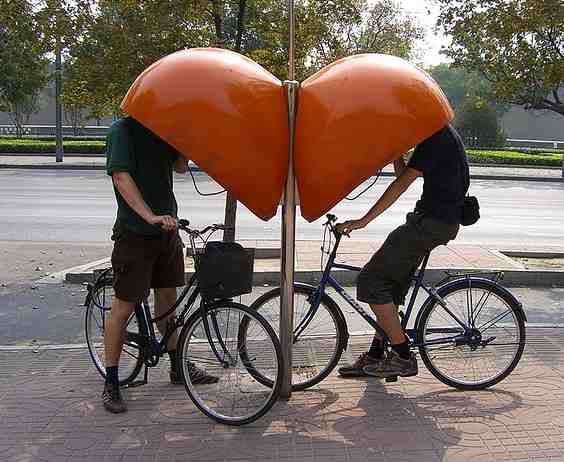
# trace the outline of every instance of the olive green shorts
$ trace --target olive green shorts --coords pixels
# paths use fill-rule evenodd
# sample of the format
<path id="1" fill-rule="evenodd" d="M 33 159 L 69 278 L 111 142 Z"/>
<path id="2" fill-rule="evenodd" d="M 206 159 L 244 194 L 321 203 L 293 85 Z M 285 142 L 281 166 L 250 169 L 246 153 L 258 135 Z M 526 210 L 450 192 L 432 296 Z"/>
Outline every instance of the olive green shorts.
<path id="1" fill-rule="evenodd" d="M 444 223 L 416 212 L 407 213 L 406 222 L 391 232 L 383 244 L 361 271 L 357 281 L 357 297 L 359 301 L 371 304 L 385 304 L 392 303 L 402 306 L 413 276 L 426 254 L 439 245 L 443 245 L 456 237 L 460 225 Z"/>
<path id="2" fill-rule="evenodd" d="M 146 236 L 127 231 L 115 231 L 112 237 L 114 244 L 111 260 L 114 276 L 113 286 L 116 297 L 124 301 L 137 302 L 148 296 L 150 288 L 168 288 L 179 287 L 185 285 L 183 246 L 182 242 L 177 232 L 164 232 L 160 235 L 154 236 Z"/>

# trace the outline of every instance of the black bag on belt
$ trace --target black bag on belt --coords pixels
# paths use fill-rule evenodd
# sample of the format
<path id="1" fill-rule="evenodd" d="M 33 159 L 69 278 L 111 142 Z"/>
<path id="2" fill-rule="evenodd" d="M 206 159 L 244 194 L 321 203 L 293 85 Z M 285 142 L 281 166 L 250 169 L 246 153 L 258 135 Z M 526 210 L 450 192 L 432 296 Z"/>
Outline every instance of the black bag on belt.
<path id="1" fill-rule="evenodd" d="M 465 196 L 464 200 L 462 212 L 461 223 L 463 226 L 467 226 L 475 224 L 479 220 L 480 216 L 479 209 L 479 205 L 477 197 L 473 196 Z"/>

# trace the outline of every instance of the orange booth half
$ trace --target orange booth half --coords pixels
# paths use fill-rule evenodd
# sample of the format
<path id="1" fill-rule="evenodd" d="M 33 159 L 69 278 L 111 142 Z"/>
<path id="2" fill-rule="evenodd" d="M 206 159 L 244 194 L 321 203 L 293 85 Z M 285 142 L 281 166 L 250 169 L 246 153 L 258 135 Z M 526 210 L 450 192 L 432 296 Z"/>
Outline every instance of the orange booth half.
<path id="1" fill-rule="evenodd" d="M 348 57 L 331 64 L 303 82 L 299 95 L 294 162 L 300 198 L 301 215 L 309 221 L 315 220 L 328 211 L 365 180 L 410 149 L 446 125 L 454 116 L 447 99 L 438 85 L 428 74 L 402 59 L 388 55 L 376 54 L 365 54 Z"/>
<path id="2" fill-rule="evenodd" d="M 260 218 L 266 221 L 275 215 L 284 188 L 288 167 L 289 135 L 286 96 L 281 82 L 257 63 L 239 54 L 222 49 L 202 48 L 179 51 L 167 56 L 150 66 L 136 79 L 121 104 L 122 110 L 144 125 L 175 148 L 187 158 L 192 160 Z"/>

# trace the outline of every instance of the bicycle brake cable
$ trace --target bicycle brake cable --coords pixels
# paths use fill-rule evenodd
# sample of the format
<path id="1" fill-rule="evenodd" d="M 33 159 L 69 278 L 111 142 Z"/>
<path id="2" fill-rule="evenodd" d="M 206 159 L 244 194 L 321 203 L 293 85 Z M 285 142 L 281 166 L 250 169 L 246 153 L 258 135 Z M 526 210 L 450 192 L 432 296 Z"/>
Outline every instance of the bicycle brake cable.
<path id="1" fill-rule="evenodd" d="M 345 196 L 346 200 L 353 201 L 357 199 L 367 192 L 369 189 L 373 187 L 380 177 L 382 172 L 381 170 L 380 170 L 371 184 L 368 186 L 362 191 L 354 197 L 350 198 Z"/>

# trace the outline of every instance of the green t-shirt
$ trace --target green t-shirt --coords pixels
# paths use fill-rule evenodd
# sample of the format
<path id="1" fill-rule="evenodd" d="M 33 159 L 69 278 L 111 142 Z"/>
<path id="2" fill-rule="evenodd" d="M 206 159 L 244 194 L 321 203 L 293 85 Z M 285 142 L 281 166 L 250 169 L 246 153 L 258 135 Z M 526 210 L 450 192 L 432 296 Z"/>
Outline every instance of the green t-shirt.
<path id="1" fill-rule="evenodd" d="M 106 166 L 107 174 L 111 176 L 115 172 L 125 171 L 129 173 L 140 191 L 143 198 L 147 204 L 156 215 L 166 215 L 177 216 L 177 205 L 173 192 L 173 165 L 179 155 L 177 151 L 153 133 L 131 117 L 126 117 L 118 120 L 112 124 L 107 135 L 106 146 Z M 113 231 L 126 230 L 145 235 L 157 235 L 160 231 L 141 218 L 126 202 L 114 185 L 114 189 L 118 206 L 117 217 Z"/>

